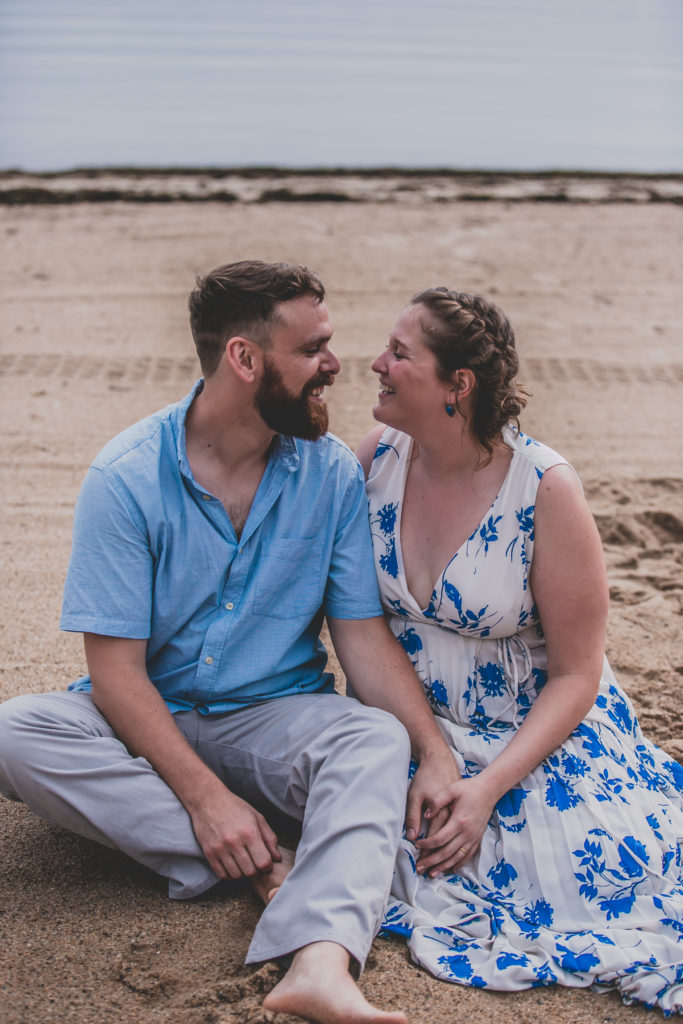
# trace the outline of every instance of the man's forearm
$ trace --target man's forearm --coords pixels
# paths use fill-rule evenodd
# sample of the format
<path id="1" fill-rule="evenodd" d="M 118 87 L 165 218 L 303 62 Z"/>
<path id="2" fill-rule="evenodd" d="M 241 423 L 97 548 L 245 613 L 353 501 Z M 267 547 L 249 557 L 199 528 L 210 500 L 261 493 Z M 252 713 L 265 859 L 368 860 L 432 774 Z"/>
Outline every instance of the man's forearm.
<path id="1" fill-rule="evenodd" d="M 271 870 L 274 861 L 280 859 L 276 837 L 263 815 L 229 789 L 199 757 L 184 738 L 160 695 L 148 677 L 145 664 L 146 642 L 86 634 L 86 652 L 93 688 L 93 700 L 131 752 L 145 757 L 182 803 L 190 816 L 195 836 L 217 878 L 251 877 L 258 872 Z"/>
<path id="2" fill-rule="evenodd" d="M 438 727 L 421 685 L 406 655 L 381 617 L 373 619 L 359 620 L 328 619 L 328 623 L 332 640 L 342 668 L 358 699 L 364 703 L 388 711 L 402 722 L 409 734 L 413 753 L 418 760 L 437 754 L 452 757 Z"/>
<path id="3" fill-rule="evenodd" d="M 206 794 L 207 787 L 226 788 L 191 748 L 176 725 L 164 701 L 148 677 L 138 642 L 112 642 L 112 638 L 87 636 L 86 651 L 92 682 L 93 701 L 132 754 L 145 757 L 190 812 Z"/>
<path id="4" fill-rule="evenodd" d="M 408 796 L 405 825 L 407 838 L 412 841 L 418 836 L 423 816 L 431 801 L 444 787 L 457 781 L 460 776 L 453 754 L 442 736 L 419 681 L 406 655 L 392 634 L 383 618 L 368 620 L 329 619 L 330 634 L 341 665 L 355 693 L 361 701 L 392 713 L 405 727 L 410 737 L 413 754 L 419 762 L 419 767 L 411 783 Z"/>
<path id="5" fill-rule="evenodd" d="M 225 789 L 224 785 L 198 756 L 177 727 L 165 703 L 151 683 L 148 689 L 135 680 L 126 680 L 119 677 L 115 696 L 105 687 L 93 684 L 93 700 L 119 737 L 134 755 L 144 757 L 178 797 L 190 814 L 206 797 L 210 789 Z"/>

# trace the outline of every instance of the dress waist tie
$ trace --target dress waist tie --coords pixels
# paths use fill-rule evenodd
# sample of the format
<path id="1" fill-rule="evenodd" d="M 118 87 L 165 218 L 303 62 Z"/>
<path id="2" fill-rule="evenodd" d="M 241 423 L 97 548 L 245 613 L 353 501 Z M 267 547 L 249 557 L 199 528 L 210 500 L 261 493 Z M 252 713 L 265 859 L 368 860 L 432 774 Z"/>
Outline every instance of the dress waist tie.
<path id="1" fill-rule="evenodd" d="M 517 729 L 518 725 L 518 702 L 519 688 L 530 678 L 533 666 L 530 650 L 524 639 L 517 634 L 497 640 L 498 661 L 503 667 L 505 677 L 512 699 L 490 724 L 497 722 L 513 707 L 512 725 Z M 525 674 L 521 675 L 518 669 L 518 658 L 521 654 Z M 512 647 L 514 643 L 516 650 Z"/>

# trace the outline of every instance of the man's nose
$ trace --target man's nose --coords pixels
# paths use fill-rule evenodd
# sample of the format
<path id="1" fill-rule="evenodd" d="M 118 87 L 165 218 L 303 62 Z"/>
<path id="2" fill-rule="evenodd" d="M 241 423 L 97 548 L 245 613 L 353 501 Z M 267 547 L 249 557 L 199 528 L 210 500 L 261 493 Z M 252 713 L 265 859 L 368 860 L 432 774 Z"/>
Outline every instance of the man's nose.
<path id="1" fill-rule="evenodd" d="M 320 369 L 327 373 L 335 375 L 340 371 L 341 365 L 339 360 L 333 351 L 328 348 L 324 354 L 324 358 L 321 364 Z"/>

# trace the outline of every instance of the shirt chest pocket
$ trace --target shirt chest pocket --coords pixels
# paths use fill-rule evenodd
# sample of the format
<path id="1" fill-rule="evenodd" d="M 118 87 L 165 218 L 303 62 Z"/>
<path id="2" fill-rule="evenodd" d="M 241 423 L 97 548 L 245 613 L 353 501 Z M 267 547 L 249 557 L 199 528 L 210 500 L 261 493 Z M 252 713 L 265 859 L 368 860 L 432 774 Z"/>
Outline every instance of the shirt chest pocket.
<path id="1" fill-rule="evenodd" d="M 327 581 L 328 566 L 323 563 L 323 542 L 318 538 L 279 538 L 277 548 L 262 550 L 254 587 L 254 612 L 267 618 L 284 619 L 311 619 L 322 605 Z"/>

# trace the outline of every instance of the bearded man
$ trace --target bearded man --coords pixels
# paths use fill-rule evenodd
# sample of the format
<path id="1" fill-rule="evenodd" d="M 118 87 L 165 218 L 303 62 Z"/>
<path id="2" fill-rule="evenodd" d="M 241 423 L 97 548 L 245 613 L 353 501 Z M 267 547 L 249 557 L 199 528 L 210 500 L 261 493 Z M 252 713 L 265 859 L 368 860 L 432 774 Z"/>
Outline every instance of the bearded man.
<path id="1" fill-rule="evenodd" d="M 404 1022 L 404 1014 L 379 1010 L 365 1001 L 349 970 L 362 967 L 382 916 L 404 817 L 409 839 L 416 836 L 429 800 L 458 774 L 412 668 L 383 621 L 374 574 L 362 472 L 346 446 L 329 434 L 323 392 L 341 368 L 330 347 L 332 329 L 321 280 L 307 268 L 245 261 L 217 268 L 198 282 L 190 297 L 190 322 L 204 376 L 184 399 L 126 430 L 103 449 L 88 471 L 77 505 L 61 627 L 84 634 L 88 674 L 63 692 L 17 697 L 0 707 L 0 792 L 73 831 L 124 852 L 168 879 L 170 898 L 185 899 L 204 893 L 223 879 L 249 878 L 267 903 L 250 946 L 247 963 L 292 955 L 290 968 L 263 1002 L 267 1008 L 326 1022 Z M 319 636 L 323 615 L 355 700 L 336 694 Z M 303 822 L 296 860 L 281 849 L 267 818 L 276 813 Z M 405 805 L 410 747 L 419 764 Z"/>

